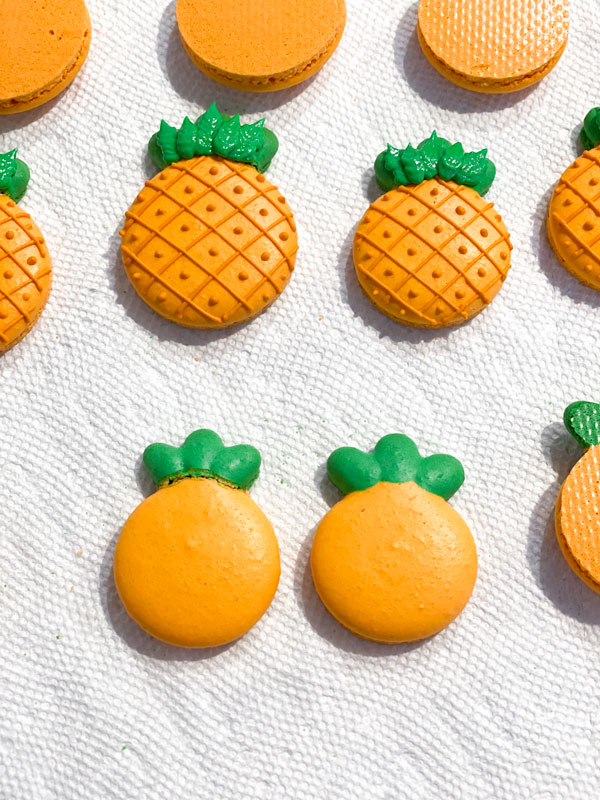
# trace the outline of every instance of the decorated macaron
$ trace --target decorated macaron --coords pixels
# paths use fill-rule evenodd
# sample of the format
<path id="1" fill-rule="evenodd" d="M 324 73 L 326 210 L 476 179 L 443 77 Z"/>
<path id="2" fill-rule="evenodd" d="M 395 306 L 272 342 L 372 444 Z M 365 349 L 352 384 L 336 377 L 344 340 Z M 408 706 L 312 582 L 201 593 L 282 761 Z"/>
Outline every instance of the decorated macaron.
<path id="1" fill-rule="evenodd" d="M 402 324 L 424 328 L 438 328 L 460 324 L 482 311 L 494 298 L 502 286 L 510 267 L 511 241 L 502 218 L 492 203 L 483 199 L 495 176 L 495 166 L 487 157 L 487 151 L 466 152 L 460 143 L 453 144 L 434 133 L 415 148 L 410 145 L 400 150 L 389 145 L 376 159 L 375 172 L 378 183 L 385 193 L 372 203 L 359 224 L 355 235 L 353 253 L 357 277 L 366 295 L 381 312 Z"/>
<path id="2" fill-rule="evenodd" d="M 90 18 L 84 0 L 0 0 L 0 114 L 10 114 L 31 109 L 52 99 L 71 83 L 81 68 L 88 54 L 91 38 Z"/>
<path id="3" fill-rule="evenodd" d="M 564 557 L 577 576 L 596 592 L 600 593 L 600 516 L 598 512 L 600 505 L 600 404 L 589 402 L 575 402 L 567 407 L 564 414 L 564 422 L 568 431 L 585 451 L 564 482 L 557 501 L 555 513 L 555 524 L 558 541 Z"/>
<path id="4" fill-rule="evenodd" d="M 418 37 L 426 58 L 442 75 L 463 88 L 486 93 L 503 93 L 516 91 L 536 83 L 552 70 L 560 58 L 566 45 L 569 25 L 568 0 L 439 0 L 420 0 L 418 15 Z"/>
<path id="5" fill-rule="evenodd" d="M 234 88 L 254 92 L 268 92 L 286 88 L 306 80 L 318 71 L 333 54 L 341 38 L 345 26 L 346 12 L 345 0 L 224 0 L 220 0 L 217 11 L 214 5 L 203 0 L 177 0 L 177 22 L 184 47 L 194 64 L 204 73 L 216 81 Z"/>
<path id="6" fill-rule="evenodd" d="M 273 303 L 287 285 L 293 271 L 298 247 L 294 216 L 283 195 L 263 174 L 278 149 L 278 139 L 264 124 L 264 119 L 245 126 L 236 115 L 231 118 L 221 114 L 214 104 L 193 123 L 187 116 L 179 129 L 162 122 L 159 131 L 150 140 L 149 153 L 161 172 L 147 182 L 127 213 L 124 227 L 121 231 L 123 260 L 126 272 L 138 294 L 158 314 L 180 325 L 193 328 L 224 328 L 252 319 Z"/>
<path id="7" fill-rule="evenodd" d="M 153 443 L 145 450 L 143 460 L 158 489 L 138 506 L 124 525 L 116 547 L 114 559 L 114 578 L 119 595 L 128 613 L 146 632 L 167 643 L 188 648 L 205 648 L 226 644 L 242 636 L 260 619 L 270 605 L 278 586 L 280 567 L 278 544 L 271 523 L 247 492 L 258 476 L 261 460 L 259 452 L 248 444 L 226 447 L 215 432 L 203 429 L 190 434 L 181 447 Z"/>
<path id="8" fill-rule="evenodd" d="M 555 188 L 548 205 L 547 224 L 548 238 L 558 260 L 574 277 L 593 289 L 600 290 L 600 188 L 600 108 L 595 107 L 586 115 L 581 135 L 584 151 L 563 174 Z"/>
<path id="9" fill-rule="evenodd" d="M 458 616 L 470 598 L 477 575 L 477 551 L 471 532 L 462 517 L 446 502 L 464 482 L 464 472 L 459 460 L 447 455 L 421 456 L 414 442 L 406 435 L 392 434 L 381 438 L 371 454 L 347 446 L 335 451 L 328 460 L 327 471 L 331 480 L 344 496 L 324 517 L 315 534 L 311 556 L 312 575 L 316 589 L 324 605 L 336 620 L 357 636 L 377 642 L 393 644 L 423 639 L 439 632 Z"/>
<path id="10" fill-rule="evenodd" d="M 30 215 L 17 204 L 26 192 L 30 175 L 29 169 L 23 161 L 17 158 L 17 149 L 0 155 L 0 354 L 10 349 L 28 333 L 37 321 L 49 297 L 52 279 L 52 268 L 51 259 L 42 234 Z"/>

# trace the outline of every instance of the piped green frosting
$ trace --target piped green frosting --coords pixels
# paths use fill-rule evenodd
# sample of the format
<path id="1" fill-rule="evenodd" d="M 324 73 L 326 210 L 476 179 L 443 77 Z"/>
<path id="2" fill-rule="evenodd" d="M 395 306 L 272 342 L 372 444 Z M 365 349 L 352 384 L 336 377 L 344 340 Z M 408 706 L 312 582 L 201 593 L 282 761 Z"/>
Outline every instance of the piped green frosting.
<path id="1" fill-rule="evenodd" d="M 184 478 L 195 477 L 212 478 L 233 487 L 247 490 L 255 481 L 260 473 L 261 457 L 259 451 L 250 445 L 238 445 L 226 448 L 220 437 L 213 430 L 201 429 L 189 434 L 181 448 L 158 443 L 147 446 L 143 457 L 144 463 L 153 480 L 159 487 Z"/>
<path id="2" fill-rule="evenodd" d="M 401 434 L 391 434 L 380 439 L 372 452 L 367 453 L 352 447 L 343 447 L 333 452 L 327 461 L 327 471 L 330 479 L 343 494 L 367 489 L 381 482 L 401 483 L 413 481 L 426 490 L 447 500 L 458 490 L 464 481 L 464 470 L 460 461 L 452 456 L 440 454 L 426 457 L 421 456 L 416 445 L 408 436 Z"/>
<path id="3" fill-rule="evenodd" d="M 582 448 L 586 449 L 595 445 L 600 444 L 600 404 L 584 401 L 579 401 L 571 404 L 567 407 L 564 413 L 564 423 L 568 431 L 575 439 Z"/>
<path id="4" fill-rule="evenodd" d="M 0 193 L 8 196 L 17 203 L 23 197 L 27 189 L 30 177 L 30 172 L 26 163 L 17 158 L 17 148 L 4 154 L 0 154 Z"/>
<path id="5" fill-rule="evenodd" d="M 580 136 L 583 146 L 587 151 L 596 147 L 600 144 L 600 107 L 594 107 L 586 114 Z"/>
<path id="6" fill-rule="evenodd" d="M 193 123 L 187 116 L 179 129 L 171 126 L 163 120 L 157 133 L 153 135 L 149 143 L 149 154 L 160 170 L 177 161 L 204 155 L 217 155 L 235 161 L 244 162 L 252 165 L 260 172 L 264 172 L 270 164 L 280 145 L 275 134 L 264 126 L 264 118 L 252 124 L 241 124 L 239 116 L 229 117 L 219 112 L 215 103 Z"/>
<path id="7" fill-rule="evenodd" d="M 459 142 L 452 144 L 433 131 L 430 137 L 424 140 L 415 148 L 409 144 L 404 150 L 397 149 L 388 144 L 387 149 L 378 155 L 375 164 L 375 172 L 378 183 L 384 191 L 388 191 L 400 185 L 415 185 L 434 177 L 471 187 L 482 196 L 488 191 L 494 179 L 496 172 L 495 164 L 487 157 L 487 148 L 477 152 L 465 152 L 463 147 Z"/>

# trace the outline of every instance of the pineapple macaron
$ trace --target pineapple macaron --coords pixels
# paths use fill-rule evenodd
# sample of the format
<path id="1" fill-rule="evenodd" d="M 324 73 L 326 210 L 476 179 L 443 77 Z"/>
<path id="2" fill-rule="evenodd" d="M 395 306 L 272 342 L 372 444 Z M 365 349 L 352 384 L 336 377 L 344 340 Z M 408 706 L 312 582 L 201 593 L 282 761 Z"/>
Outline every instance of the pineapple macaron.
<path id="1" fill-rule="evenodd" d="M 594 107 L 586 115 L 580 136 L 584 151 L 563 174 L 555 188 L 548 205 L 547 224 L 548 238 L 558 260 L 573 276 L 590 288 L 600 291 L 600 107 Z"/>
<path id="2" fill-rule="evenodd" d="M 453 144 L 434 133 L 415 148 L 410 145 L 403 150 L 389 146 L 375 160 L 375 175 L 384 194 L 372 203 L 360 222 L 354 238 L 353 255 L 357 277 L 366 295 L 382 313 L 406 325 L 424 328 L 440 328 L 459 324 L 475 316 L 491 302 L 502 286 L 510 267 L 512 245 L 504 222 L 492 203 L 482 199 L 495 178 L 495 166 L 487 157 L 487 151 L 465 152 L 460 142 Z"/>
<path id="3" fill-rule="evenodd" d="M 561 488 L 555 509 L 555 525 L 558 542 L 564 557 L 577 576 L 596 592 L 600 592 L 600 404 L 580 401 L 568 406 L 564 414 L 564 422 L 568 431 L 586 452 L 573 468 Z"/>
<path id="4" fill-rule="evenodd" d="M 345 497 L 326 514 L 316 531 L 311 551 L 311 566 L 314 585 L 325 607 L 338 622 L 359 637 L 381 643 L 394 644 L 424 639 L 441 631 L 459 615 L 471 596 L 477 576 L 477 552 L 473 537 L 465 521 L 447 502 L 464 482 L 464 469 L 456 458 L 446 455 L 421 456 L 414 442 L 403 434 L 391 434 L 380 439 L 371 454 L 349 447 L 338 449 L 328 458 L 327 471 L 330 479 Z"/>
<path id="5" fill-rule="evenodd" d="M 52 268 L 51 259 L 44 239 L 39 229 L 28 213 L 17 204 L 25 194 L 30 176 L 29 167 L 17 157 L 17 149 L 0 155 L 0 354 L 10 349 L 30 331 L 39 317 L 49 297 L 52 279 Z"/>
<path id="6" fill-rule="evenodd" d="M 568 0 L 420 0 L 418 14 L 418 37 L 426 58 L 443 76 L 463 88 L 484 93 L 504 93 L 518 91 L 539 81 L 554 68 L 565 49 L 569 27 Z"/>
<path id="7" fill-rule="evenodd" d="M 231 118 L 220 113 L 214 104 L 193 123 L 187 116 L 178 130 L 162 121 L 159 132 L 150 140 L 149 153 L 161 172 L 146 183 L 126 215 L 121 248 L 126 273 L 140 297 L 158 314 L 182 326 L 202 329 L 227 327 L 244 322 L 258 315 L 275 301 L 286 287 L 293 272 L 298 246 L 294 216 L 284 196 L 263 174 L 278 149 L 278 141 L 274 133 L 264 127 L 264 119 L 248 125 L 241 124 L 238 115 Z"/>
<path id="8" fill-rule="evenodd" d="M 148 633 L 169 644 L 187 648 L 204 648 L 227 644 L 242 636 L 262 617 L 273 599 L 279 582 L 280 566 L 278 543 L 271 523 L 247 492 L 258 476 L 261 460 L 259 452 L 249 444 L 226 447 L 214 431 L 203 429 L 190 434 L 180 448 L 155 443 L 145 449 L 143 461 L 159 489 L 138 506 L 124 525 L 114 554 L 114 578 L 119 595 L 129 615 Z"/>

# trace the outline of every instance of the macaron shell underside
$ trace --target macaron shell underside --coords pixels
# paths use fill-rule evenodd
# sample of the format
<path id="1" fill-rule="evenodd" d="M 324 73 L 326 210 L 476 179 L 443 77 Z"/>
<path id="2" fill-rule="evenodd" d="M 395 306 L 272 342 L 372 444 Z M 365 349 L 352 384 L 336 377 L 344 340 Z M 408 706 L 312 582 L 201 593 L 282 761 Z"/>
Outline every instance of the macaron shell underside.
<path id="1" fill-rule="evenodd" d="M 483 91 L 514 91 L 540 80 L 557 62 L 564 49 L 568 34 L 568 3 L 564 0 L 439 0 L 421 0 L 418 17 L 418 32 L 425 54 L 434 66 L 452 81 L 467 88 Z"/>
<path id="2" fill-rule="evenodd" d="M 562 487 L 556 506 L 556 531 L 559 544 L 568 563 L 578 576 L 591 588 L 600 593 L 600 446 L 592 446 L 574 467 Z"/>

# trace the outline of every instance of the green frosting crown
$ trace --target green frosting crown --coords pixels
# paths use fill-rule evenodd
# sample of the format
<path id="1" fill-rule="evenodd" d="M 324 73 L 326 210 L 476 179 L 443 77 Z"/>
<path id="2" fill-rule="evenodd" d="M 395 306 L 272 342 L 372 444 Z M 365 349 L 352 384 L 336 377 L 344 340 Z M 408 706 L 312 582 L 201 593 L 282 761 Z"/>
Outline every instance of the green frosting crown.
<path id="1" fill-rule="evenodd" d="M 564 413 L 564 423 L 569 433 L 573 436 L 580 446 L 586 449 L 595 445 L 600 444 L 600 404 L 583 401 L 579 401 L 571 404 L 567 407 Z"/>
<path id="2" fill-rule="evenodd" d="M 334 451 L 328 459 L 327 470 L 330 479 L 343 494 L 367 489 L 380 482 L 400 483 L 414 481 L 422 488 L 447 500 L 458 490 L 464 481 L 464 470 L 460 461 L 449 455 L 440 454 L 422 457 L 415 444 L 408 436 L 401 434 L 390 434 L 379 440 L 372 453 L 366 453 L 355 448 L 344 447 Z"/>
<path id="3" fill-rule="evenodd" d="M 600 144 L 600 107 L 594 107 L 586 114 L 580 136 L 583 146 L 587 151 L 596 147 Z"/>
<path id="4" fill-rule="evenodd" d="M 249 445 L 241 445 L 225 447 L 220 437 L 213 430 L 201 429 L 189 435 L 182 446 L 178 447 L 158 443 L 147 446 L 143 457 L 144 463 L 155 483 L 160 487 L 183 478 L 194 477 L 212 478 L 235 488 L 248 489 L 258 477 L 261 463 L 261 456 L 257 449 Z"/>
<path id="5" fill-rule="evenodd" d="M 375 172 L 378 183 L 384 191 L 388 191 L 400 185 L 416 185 L 425 180 L 437 177 L 471 187 L 482 196 L 488 191 L 495 177 L 496 169 L 492 161 L 487 158 L 487 148 L 477 152 L 465 152 L 461 143 L 451 144 L 448 140 L 439 137 L 434 130 L 430 137 L 424 140 L 415 148 L 409 144 L 404 150 L 397 149 L 388 144 L 387 149 L 378 155 L 375 164 Z"/>
<path id="6" fill-rule="evenodd" d="M 17 148 L 7 153 L 0 155 L 0 193 L 7 195 L 17 203 L 24 196 L 29 182 L 30 172 L 26 163 L 17 158 Z"/>
<path id="7" fill-rule="evenodd" d="M 163 169 L 168 165 L 178 161 L 204 155 L 217 155 L 235 161 L 244 162 L 252 165 L 260 172 L 265 172 L 278 149 L 278 139 L 272 131 L 264 127 L 264 118 L 252 124 L 241 125 L 239 115 L 231 117 L 221 114 L 215 103 L 193 123 L 187 116 L 178 130 L 162 120 L 159 131 L 151 138 L 149 145 L 150 156 L 159 168 Z"/>

